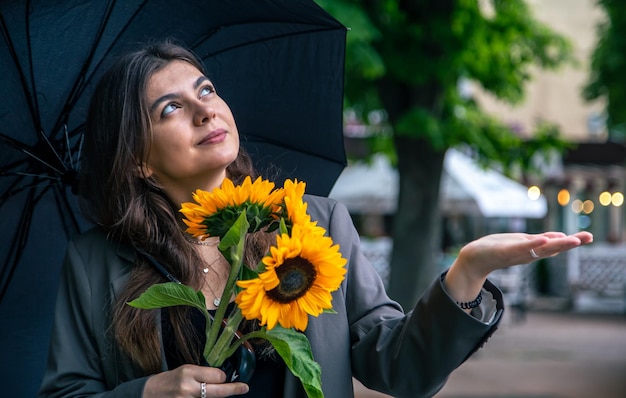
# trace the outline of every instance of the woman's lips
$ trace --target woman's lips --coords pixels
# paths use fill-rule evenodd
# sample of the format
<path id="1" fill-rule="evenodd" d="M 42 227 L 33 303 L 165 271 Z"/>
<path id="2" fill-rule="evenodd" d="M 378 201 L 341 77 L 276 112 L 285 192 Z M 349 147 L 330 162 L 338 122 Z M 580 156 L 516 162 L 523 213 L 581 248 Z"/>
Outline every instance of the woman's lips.
<path id="1" fill-rule="evenodd" d="M 227 133 L 228 132 L 224 129 L 217 129 L 212 131 L 203 138 L 197 145 L 213 144 L 218 143 L 219 143 L 225 140 Z"/>

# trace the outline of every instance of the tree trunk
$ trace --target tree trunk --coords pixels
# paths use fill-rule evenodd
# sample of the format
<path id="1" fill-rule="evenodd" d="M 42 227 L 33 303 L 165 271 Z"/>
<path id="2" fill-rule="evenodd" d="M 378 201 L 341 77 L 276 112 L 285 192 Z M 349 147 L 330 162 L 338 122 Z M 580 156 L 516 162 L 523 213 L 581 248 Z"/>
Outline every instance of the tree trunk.
<path id="1" fill-rule="evenodd" d="M 399 187 L 397 211 L 394 216 L 392 233 L 393 247 L 390 263 L 388 294 L 406 309 L 411 309 L 425 290 L 432 282 L 439 270 L 437 256 L 441 239 L 441 223 L 439 205 L 439 190 L 445 151 L 435 151 L 425 137 L 403 135 L 395 133 L 393 137 L 398 161 Z M 428 109 L 438 108 L 443 91 L 441 85 L 434 81 L 428 82 L 418 87 L 410 87 L 387 77 L 380 80 L 378 84 L 379 93 L 393 125 L 408 111 L 416 106 Z"/>
<path id="2" fill-rule="evenodd" d="M 398 206 L 393 222 L 393 248 L 390 263 L 389 295 L 407 309 L 411 309 L 425 290 L 432 282 L 439 270 L 436 256 L 439 252 L 441 222 L 439 207 L 439 189 L 445 150 L 436 151 L 426 137 L 417 131 L 411 136 L 395 131 L 393 138 L 398 161 L 399 183 Z M 379 21 L 378 26 L 384 34 L 378 48 L 379 52 L 389 61 L 410 58 L 414 52 L 427 55 L 420 62 L 440 61 L 447 56 L 447 48 L 442 48 L 438 31 L 426 29 L 435 19 L 443 21 L 443 26 L 449 26 L 457 0 L 427 1 L 403 0 L 398 3 L 409 25 L 419 27 L 425 35 L 418 44 L 407 41 L 395 41 L 395 27 L 386 25 L 385 14 L 381 13 L 380 2 L 372 1 L 367 6 L 373 21 Z M 394 126 L 409 112 L 418 108 L 428 111 L 432 116 L 440 118 L 445 89 L 442 77 L 428 79 L 419 84 L 407 82 L 404 74 L 409 66 L 402 68 L 403 62 L 391 62 L 389 72 L 377 81 L 378 92 L 383 105 L 388 113 L 390 123 Z"/>
<path id="3" fill-rule="evenodd" d="M 394 135 L 394 142 L 397 153 L 400 182 L 397 211 L 393 223 L 393 248 L 390 267 L 389 295 L 396 300 L 406 309 L 411 309 L 439 272 L 438 257 L 441 238 L 441 223 L 439 205 L 439 190 L 445 152 L 434 151 L 431 145 L 423 139 Z"/>

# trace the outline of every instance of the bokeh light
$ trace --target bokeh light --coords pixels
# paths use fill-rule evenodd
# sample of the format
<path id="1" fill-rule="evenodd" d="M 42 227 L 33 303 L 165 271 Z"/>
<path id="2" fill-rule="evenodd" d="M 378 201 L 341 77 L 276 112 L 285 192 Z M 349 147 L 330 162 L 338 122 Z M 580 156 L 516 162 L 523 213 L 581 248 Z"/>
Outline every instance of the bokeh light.
<path id="1" fill-rule="evenodd" d="M 541 195 L 541 191 L 539 187 L 537 186 L 531 186 L 528 188 L 528 192 L 527 192 L 529 199 L 534 200 L 535 200 L 539 199 Z"/>
<path id="2" fill-rule="evenodd" d="M 611 202 L 614 206 L 618 207 L 622 205 L 624 202 L 624 196 L 621 192 L 617 192 L 612 195 Z"/>
<path id="3" fill-rule="evenodd" d="M 607 191 L 603 191 L 599 196 L 599 203 L 603 206 L 608 206 L 611 204 L 612 198 L 612 194 Z"/>
<path id="4" fill-rule="evenodd" d="M 582 204 L 582 212 L 586 214 L 590 214 L 594 209 L 594 205 L 593 201 L 589 200 L 585 200 Z"/>
<path id="5" fill-rule="evenodd" d="M 578 199 L 575 199 L 572 203 L 571 205 L 572 211 L 576 213 L 580 213 L 581 212 L 583 208 L 583 204 L 582 200 Z"/>
<path id="6" fill-rule="evenodd" d="M 580 229 L 586 229 L 590 227 L 591 225 L 591 219 L 589 216 L 585 215 L 580 215 L 578 221 L 578 225 Z"/>
<path id="7" fill-rule="evenodd" d="M 557 199 L 558 203 L 562 206 L 566 206 L 569 203 L 570 199 L 570 194 L 568 190 L 566 189 L 562 189 L 558 192 Z"/>

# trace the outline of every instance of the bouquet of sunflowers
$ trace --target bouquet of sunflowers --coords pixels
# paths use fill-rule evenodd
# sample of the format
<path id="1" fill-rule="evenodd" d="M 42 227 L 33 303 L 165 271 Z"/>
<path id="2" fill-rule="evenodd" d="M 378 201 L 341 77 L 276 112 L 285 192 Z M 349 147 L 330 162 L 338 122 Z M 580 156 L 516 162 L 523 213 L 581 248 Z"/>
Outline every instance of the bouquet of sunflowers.
<path id="1" fill-rule="evenodd" d="M 338 289 L 344 278 L 346 261 L 324 229 L 311 220 L 303 199 L 306 183 L 287 180 L 282 188 L 275 189 L 272 182 L 258 178 L 253 183 L 249 176 L 240 186 L 235 186 L 231 180 L 225 179 L 222 185 L 211 192 L 197 190 L 193 196 L 196 203 L 183 203 L 181 210 L 190 235 L 203 238 L 219 236 L 220 242 L 218 248 L 231 266 L 227 282 L 214 317 L 207 312 L 204 295 L 185 285 L 172 282 L 154 285 L 129 304 L 139 308 L 152 309 L 185 304 L 199 309 L 206 317 L 206 342 L 203 355 L 209 366 L 219 367 L 250 339 L 265 339 L 273 346 L 291 372 L 299 378 L 309 397 L 323 397 L 321 386 L 321 369 L 313 358 L 309 342 L 303 332 L 307 328 L 309 315 L 318 316 L 324 312 L 332 312 L 331 293 Z M 243 264 L 246 234 L 276 233 L 276 241 L 259 264 Z M 260 329 L 241 335 L 238 329 L 244 318 L 248 320 L 258 320 Z M 236 304 L 228 315 L 227 308 L 234 293 Z"/>

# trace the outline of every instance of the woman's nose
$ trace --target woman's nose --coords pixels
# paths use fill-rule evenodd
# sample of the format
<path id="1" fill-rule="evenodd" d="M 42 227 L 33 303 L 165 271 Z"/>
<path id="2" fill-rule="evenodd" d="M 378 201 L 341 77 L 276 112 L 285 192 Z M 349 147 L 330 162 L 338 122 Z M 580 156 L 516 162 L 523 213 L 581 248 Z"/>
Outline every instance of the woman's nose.
<path id="1" fill-rule="evenodd" d="M 199 104 L 196 111 L 195 118 L 195 124 L 199 126 L 209 122 L 210 120 L 214 118 L 216 114 L 214 109 L 212 106 L 205 104 Z"/>

